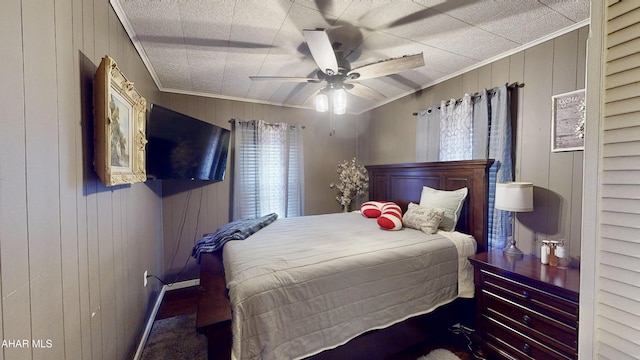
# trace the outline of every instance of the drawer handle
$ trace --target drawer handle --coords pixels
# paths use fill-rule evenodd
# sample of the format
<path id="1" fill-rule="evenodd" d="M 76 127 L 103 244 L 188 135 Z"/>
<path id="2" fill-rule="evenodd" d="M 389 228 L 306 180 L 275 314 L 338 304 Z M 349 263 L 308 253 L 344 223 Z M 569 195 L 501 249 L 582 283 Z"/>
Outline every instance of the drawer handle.
<path id="1" fill-rule="evenodd" d="M 530 294 L 525 290 L 524 289 L 521 293 L 522 296 L 526 299 L 530 299 Z"/>
<path id="2" fill-rule="evenodd" d="M 531 319 L 528 315 L 524 315 L 522 318 L 523 325 L 524 324 L 528 326 L 531 324 Z"/>
<path id="3" fill-rule="evenodd" d="M 523 343 L 522 350 L 525 354 L 530 355 L 531 353 L 531 348 L 529 344 L 525 343 L 524 345 Z"/>

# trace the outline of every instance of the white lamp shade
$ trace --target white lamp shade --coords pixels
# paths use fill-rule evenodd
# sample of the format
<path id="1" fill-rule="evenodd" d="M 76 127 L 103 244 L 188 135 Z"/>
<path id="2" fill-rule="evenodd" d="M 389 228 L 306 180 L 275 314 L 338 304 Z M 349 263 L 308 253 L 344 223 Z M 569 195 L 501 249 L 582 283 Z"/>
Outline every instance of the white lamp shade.
<path id="1" fill-rule="evenodd" d="M 528 212 L 533 211 L 533 184 L 528 182 L 505 182 L 505 183 L 496 183 L 495 204 L 495 208 L 501 210 L 516 212 Z"/>

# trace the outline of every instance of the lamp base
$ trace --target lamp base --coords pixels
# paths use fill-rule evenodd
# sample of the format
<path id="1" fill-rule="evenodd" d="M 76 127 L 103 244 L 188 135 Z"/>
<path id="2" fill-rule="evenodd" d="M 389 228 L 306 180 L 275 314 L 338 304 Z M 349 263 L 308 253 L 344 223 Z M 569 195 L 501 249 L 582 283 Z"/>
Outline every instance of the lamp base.
<path id="1" fill-rule="evenodd" d="M 515 242 L 511 242 L 508 246 L 504 248 L 503 252 L 505 256 L 507 256 L 515 258 L 521 258 L 525 255 L 523 253 L 520 249 L 519 250 L 515 244 Z"/>

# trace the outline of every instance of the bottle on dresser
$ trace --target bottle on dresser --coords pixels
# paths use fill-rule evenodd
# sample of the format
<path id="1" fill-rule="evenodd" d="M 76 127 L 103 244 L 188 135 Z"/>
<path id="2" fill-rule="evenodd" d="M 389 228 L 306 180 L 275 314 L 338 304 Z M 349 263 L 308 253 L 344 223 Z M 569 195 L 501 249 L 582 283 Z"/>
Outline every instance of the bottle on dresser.
<path id="1" fill-rule="evenodd" d="M 566 248 L 564 244 L 564 240 L 561 239 L 556 247 L 556 255 L 558 259 L 558 267 L 561 268 L 567 268 L 569 264 L 569 257 Z"/>
<path id="2" fill-rule="evenodd" d="M 548 240 L 542 240 L 541 250 L 540 255 L 541 253 L 541 263 L 545 265 L 549 264 L 550 247 L 549 244 Z"/>
<path id="3" fill-rule="evenodd" d="M 556 253 L 556 249 L 558 244 L 558 241 L 552 240 L 548 240 L 550 250 L 549 251 L 549 263 L 547 263 L 551 266 L 557 266 L 558 264 L 558 258 Z"/>

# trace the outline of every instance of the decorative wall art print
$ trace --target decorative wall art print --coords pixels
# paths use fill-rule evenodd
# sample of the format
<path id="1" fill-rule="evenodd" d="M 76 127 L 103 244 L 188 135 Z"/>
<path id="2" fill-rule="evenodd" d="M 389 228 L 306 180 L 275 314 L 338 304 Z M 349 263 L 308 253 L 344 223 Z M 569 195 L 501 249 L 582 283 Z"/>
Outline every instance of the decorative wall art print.
<path id="1" fill-rule="evenodd" d="M 586 115 L 585 90 L 583 89 L 552 96 L 552 152 L 584 150 L 584 142 L 585 120 Z"/>
<path id="2" fill-rule="evenodd" d="M 146 137 L 145 125 L 146 117 L 146 101 L 119 69 L 115 61 L 110 56 L 105 56 L 98 67 L 94 80 L 94 169 L 103 183 L 108 186 L 137 183 L 146 181 L 145 155 Z"/>

